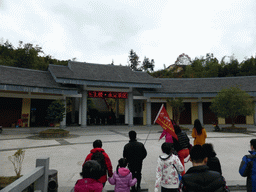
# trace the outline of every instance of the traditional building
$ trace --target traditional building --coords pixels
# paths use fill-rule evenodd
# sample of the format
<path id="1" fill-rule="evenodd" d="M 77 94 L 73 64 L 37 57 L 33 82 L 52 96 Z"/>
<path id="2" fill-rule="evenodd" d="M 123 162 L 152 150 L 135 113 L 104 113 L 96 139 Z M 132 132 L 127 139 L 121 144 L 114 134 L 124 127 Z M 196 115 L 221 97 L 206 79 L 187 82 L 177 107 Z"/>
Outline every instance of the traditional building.
<path id="1" fill-rule="evenodd" d="M 204 124 L 211 124 L 218 119 L 210 109 L 211 101 L 223 87 L 238 86 L 247 92 L 254 98 L 256 97 L 256 76 L 215 78 L 155 78 L 144 72 L 132 71 L 128 66 L 105 65 L 70 61 L 68 66 L 53 65 L 49 65 L 48 71 L 42 71 L 4 66 L 0 66 L 0 124 L 4 127 L 11 127 L 16 125 L 18 120 L 22 118 L 23 126 L 27 127 L 44 126 L 48 126 L 48 122 L 45 120 L 46 110 L 51 102 L 56 99 L 61 99 L 66 106 L 67 98 L 72 99 L 77 107 L 73 106 L 73 110 L 76 109 L 78 114 L 77 123 L 84 127 L 91 123 L 88 113 L 88 97 L 95 98 L 106 101 L 106 98 L 111 98 L 117 101 L 122 100 L 124 104 L 124 108 L 123 112 L 124 119 L 123 123 L 132 126 L 135 124 L 151 125 L 161 105 L 165 104 L 170 117 L 172 118 L 172 108 L 166 103 L 166 99 L 171 97 L 175 98 L 182 97 L 185 105 L 185 109 L 181 115 L 180 124 L 193 124 L 194 120 L 198 118 Z M 238 117 L 236 123 L 247 124 L 256 124 L 256 116 Z M 231 120 L 219 118 L 218 120 L 219 124 L 229 124 Z M 119 106 L 117 104 L 115 110 L 115 117 L 118 117 Z M 60 126 L 65 127 L 67 121 L 65 117 Z M 107 121 L 101 120 L 96 123 L 102 124 L 106 124 Z M 108 104 L 103 102 L 101 105 Z"/>

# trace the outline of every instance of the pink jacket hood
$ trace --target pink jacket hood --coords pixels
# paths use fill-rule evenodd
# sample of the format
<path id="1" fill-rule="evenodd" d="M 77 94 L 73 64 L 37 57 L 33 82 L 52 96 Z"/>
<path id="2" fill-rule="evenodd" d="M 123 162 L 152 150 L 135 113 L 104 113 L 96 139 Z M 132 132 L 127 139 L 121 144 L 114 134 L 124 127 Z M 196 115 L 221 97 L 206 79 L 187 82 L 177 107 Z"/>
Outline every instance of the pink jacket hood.
<path id="1" fill-rule="evenodd" d="M 126 168 L 119 168 L 118 170 L 118 174 L 121 176 L 127 176 L 130 172 L 130 170 Z"/>

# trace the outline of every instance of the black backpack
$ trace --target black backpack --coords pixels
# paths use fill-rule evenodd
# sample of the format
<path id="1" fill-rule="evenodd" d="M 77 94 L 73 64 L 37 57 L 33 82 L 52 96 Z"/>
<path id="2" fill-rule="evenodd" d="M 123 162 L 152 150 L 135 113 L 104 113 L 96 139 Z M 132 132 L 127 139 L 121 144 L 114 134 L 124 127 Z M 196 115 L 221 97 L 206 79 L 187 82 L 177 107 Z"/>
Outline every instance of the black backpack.
<path id="1" fill-rule="evenodd" d="M 97 151 L 95 154 L 94 152 L 91 158 L 91 160 L 95 160 L 100 164 L 101 168 L 100 173 L 99 172 L 100 176 L 106 175 L 106 171 L 107 169 L 105 161 L 105 157 L 102 153 L 102 152 Z"/>

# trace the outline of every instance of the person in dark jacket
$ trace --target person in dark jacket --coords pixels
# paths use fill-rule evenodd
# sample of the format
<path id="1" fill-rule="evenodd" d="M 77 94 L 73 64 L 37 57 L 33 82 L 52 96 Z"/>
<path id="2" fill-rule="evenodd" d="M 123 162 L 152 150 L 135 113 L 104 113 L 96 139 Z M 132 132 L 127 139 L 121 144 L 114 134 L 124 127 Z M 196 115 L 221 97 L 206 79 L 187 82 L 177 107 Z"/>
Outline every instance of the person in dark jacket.
<path id="1" fill-rule="evenodd" d="M 128 163 L 128 167 L 131 172 L 132 172 L 133 178 L 136 178 L 137 180 L 137 191 L 139 192 L 141 189 L 141 185 L 140 187 L 141 181 L 141 177 L 142 163 L 145 158 L 146 158 L 147 154 L 147 152 L 144 145 L 136 140 L 137 133 L 133 130 L 129 132 L 129 136 L 130 140 L 124 147 L 123 153 L 123 157 L 127 159 Z M 132 191 L 136 191 L 136 189 L 134 185 L 132 188 Z"/>
<path id="2" fill-rule="evenodd" d="M 226 184 L 224 179 L 219 172 L 209 170 L 208 166 L 206 166 L 207 160 L 206 154 L 204 150 L 201 145 L 197 145 L 193 146 L 190 152 L 190 158 L 192 162 L 193 166 L 183 175 L 181 184 L 183 192 L 221 192 L 225 191 L 226 187 Z"/>
<path id="3" fill-rule="evenodd" d="M 250 142 L 250 145 L 251 151 L 249 151 L 250 155 L 245 155 L 242 159 L 239 169 L 240 176 L 247 177 L 247 192 L 249 192 L 256 191 L 256 155 L 256 139 L 252 139 Z"/>
<path id="4" fill-rule="evenodd" d="M 112 164 L 108 155 L 105 151 L 106 150 L 102 149 L 102 141 L 100 140 L 95 140 L 93 143 L 93 148 L 87 156 L 82 166 L 84 166 L 84 165 L 87 161 L 91 160 L 94 153 L 99 152 L 100 152 L 104 155 L 105 163 L 107 170 L 109 178 L 110 176 L 111 178 L 113 174 L 112 165 Z M 99 178 L 98 181 L 102 183 L 104 188 L 107 179 L 107 175 L 105 174 Z"/>
<path id="5" fill-rule="evenodd" d="M 213 145 L 210 143 L 206 143 L 202 146 L 206 152 L 206 155 L 208 159 L 206 164 L 209 168 L 209 170 L 216 171 L 220 173 L 222 175 L 221 165 L 219 160 L 217 156 L 216 158 L 216 153 L 213 148 Z"/>
<path id="6" fill-rule="evenodd" d="M 181 173 L 182 177 L 185 173 L 185 168 L 184 159 L 189 156 L 189 151 L 190 141 L 186 133 L 180 129 L 179 125 L 174 125 L 174 129 L 176 134 L 178 138 L 178 142 L 175 138 L 173 138 L 174 142 L 173 145 L 175 150 L 178 154 L 178 156 L 184 168 L 184 171 Z"/>

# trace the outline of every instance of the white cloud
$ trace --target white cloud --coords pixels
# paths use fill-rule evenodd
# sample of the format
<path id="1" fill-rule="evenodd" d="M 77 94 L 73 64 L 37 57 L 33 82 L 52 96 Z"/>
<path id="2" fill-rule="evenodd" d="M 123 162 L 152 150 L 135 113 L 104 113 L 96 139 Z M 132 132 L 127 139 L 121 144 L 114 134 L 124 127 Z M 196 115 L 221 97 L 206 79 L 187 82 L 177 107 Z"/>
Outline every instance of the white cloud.
<path id="1" fill-rule="evenodd" d="M 0 30 L 1 38 L 7 39 L 17 47 L 19 39 L 25 43 L 30 43 L 37 44 L 42 47 L 44 52 L 52 56 L 57 59 L 64 60 L 71 59 L 76 57 L 78 61 L 97 63 L 111 63 L 113 58 L 115 64 L 127 65 L 128 52 L 132 49 L 137 53 L 143 62 L 144 56 L 155 60 L 156 65 L 155 69 L 162 69 L 164 64 L 168 65 L 173 64 L 178 56 L 182 53 L 188 54 L 192 59 L 196 57 L 205 56 L 206 53 L 211 52 L 219 59 L 226 55 L 230 55 L 234 54 L 241 62 L 244 57 L 254 55 L 256 50 L 255 42 L 255 14 L 256 2 L 252 0 L 217 0 L 213 1 L 197 0 L 183 0 L 177 1 L 157 0 L 153 1 L 143 0 L 111 0 L 107 1 L 97 0 L 72 1 L 68 0 L 51 0 L 39 1 L 27 0 L 21 1 L 17 0 L 11 1 L 1 1 L 0 8 L 1 26 Z"/>

